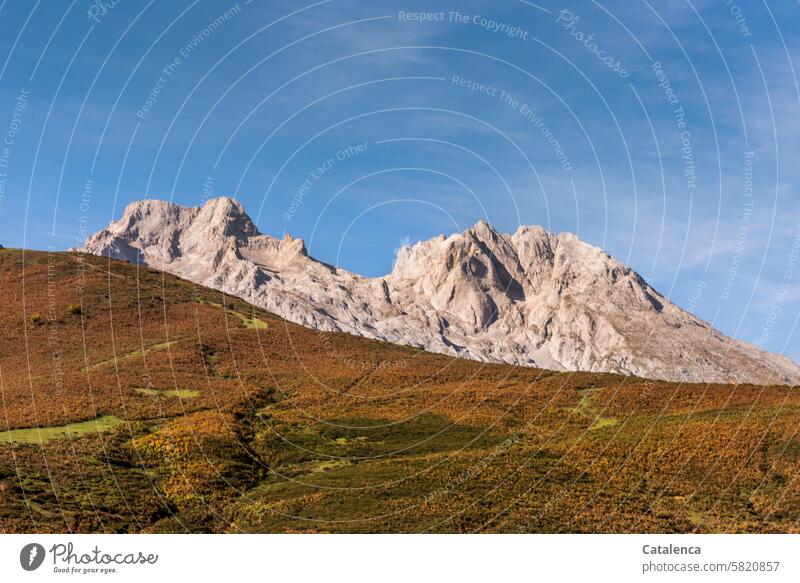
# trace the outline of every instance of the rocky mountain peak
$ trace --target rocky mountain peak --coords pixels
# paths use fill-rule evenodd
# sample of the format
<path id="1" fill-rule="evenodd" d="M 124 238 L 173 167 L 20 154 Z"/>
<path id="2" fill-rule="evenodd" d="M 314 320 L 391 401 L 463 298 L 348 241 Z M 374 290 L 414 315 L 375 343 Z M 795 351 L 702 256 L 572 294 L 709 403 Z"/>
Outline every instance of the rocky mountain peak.
<path id="1" fill-rule="evenodd" d="M 245 239 L 259 234 L 257 228 L 240 203 L 233 198 L 225 197 L 218 197 L 207 201 L 201 208 L 195 220 L 199 227 L 205 227 L 206 231 L 224 236 L 232 236 Z"/>
<path id="2" fill-rule="evenodd" d="M 280 249 L 288 253 L 307 257 L 307 250 L 303 239 L 295 239 L 290 234 L 286 233 L 280 243 Z"/>
<path id="3" fill-rule="evenodd" d="M 470 235 L 475 238 L 483 241 L 490 240 L 496 240 L 500 235 L 493 226 L 483 219 L 481 219 L 475 223 L 475 224 L 464 231 L 464 235 Z"/>
<path id="4" fill-rule="evenodd" d="M 294 322 L 322 330 L 341 331 L 473 359 L 529 365 L 558 370 L 613 372 L 678 381 L 800 383 L 800 367 L 790 360 L 727 337 L 663 297 L 632 269 L 569 232 L 556 235 L 539 226 L 521 226 L 511 235 L 500 233 L 485 220 L 450 236 L 443 235 L 400 248 L 391 274 L 379 279 L 363 278 L 308 257 L 303 241 L 287 235 L 280 239 L 260 234 L 240 204 L 231 198 L 218 198 L 192 209 L 161 201 L 141 201 L 129 206 L 121 219 L 88 239 L 80 251 L 142 262 L 242 298 Z"/>

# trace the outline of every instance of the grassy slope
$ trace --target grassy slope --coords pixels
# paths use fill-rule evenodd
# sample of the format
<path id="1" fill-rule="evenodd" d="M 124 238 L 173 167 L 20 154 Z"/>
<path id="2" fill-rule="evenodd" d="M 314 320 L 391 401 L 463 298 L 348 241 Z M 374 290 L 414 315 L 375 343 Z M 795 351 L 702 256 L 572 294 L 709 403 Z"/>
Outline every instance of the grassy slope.
<path id="1" fill-rule="evenodd" d="M 10 250 L 0 250 L 0 484 L 0 531 L 420 532 L 797 531 L 800 517 L 800 392 L 786 387 L 682 385 L 587 373 L 560 373 L 464 361 L 346 335 L 315 332 L 284 321 L 243 302 L 159 272 L 94 257 L 25 252 Z"/>

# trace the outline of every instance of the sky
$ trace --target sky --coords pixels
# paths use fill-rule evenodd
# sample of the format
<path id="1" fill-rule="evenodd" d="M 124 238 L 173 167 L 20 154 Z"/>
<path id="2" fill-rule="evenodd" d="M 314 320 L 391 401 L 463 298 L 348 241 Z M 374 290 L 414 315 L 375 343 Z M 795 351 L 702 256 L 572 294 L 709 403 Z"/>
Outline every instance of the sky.
<path id="1" fill-rule="evenodd" d="M 523 0 L 437 2 L 209 0 L 140 1 L 136 0 L 0 1 L 0 245 L 65 251 L 118 217 L 131 201 L 155 197 L 194 207 L 217 195 L 239 199 L 263 233 L 303 237 L 312 256 L 366 276 L 388 274 L 397 248 L 410 242 L 460 231 L 483 219 L 507 233 L 524 224 L 540 224 L 555 232 L 570 231 L 628 264 L 664 295 L 730 335 L 800 361 L 800 204 L 800 87 L 797 82 L 800 15 L 797 3 L 732 0 L 535 3 Z"/>

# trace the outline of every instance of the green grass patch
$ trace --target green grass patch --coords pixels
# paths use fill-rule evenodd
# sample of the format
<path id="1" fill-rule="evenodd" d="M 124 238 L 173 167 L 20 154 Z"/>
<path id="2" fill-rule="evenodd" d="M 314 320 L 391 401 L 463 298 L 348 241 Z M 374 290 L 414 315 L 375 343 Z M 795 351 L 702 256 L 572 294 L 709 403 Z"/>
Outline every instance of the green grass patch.
<path id="1" fill-rule="evenodd" d="M 200 390 L 180 389 L 162 390 L 150 388 L 134 388 L 134 392 L 143 395 L 155 397 L 176 398 L 188 399 L 200 396 Z"/>
<path id="2" fill-rule="evenodd" d="M 589 431 L 592 431 L 614 426 L 618 424 L 618 420 L 614 418 L 601 416 L 601 412 L 596 406 L 593 401 L 593 393 L 601 389 L 595 388 L 588 389 L 578 389 L 581 396 L 578 406 L 574 410 L 593 422 L 588 428 Z"/>
<path id="3" fill-rule="evenodd" d="M 250 316 L 242 312 L 235 310 L 230 307 L 205 299 L 199 299 L 198 302 L 207 304 L 217 308 L 221 308 L 225 310 L 226 313 L 233 315 L 240 319 L 244 327 L 250 329 L 268 329 L 268 324 L 262 320 L 254 316 Z"/>
<path id="4" fill-rule="evenodd" d="M 268 327 L 267 323 L 257 318 L 248 316 L 239 312 L 233 312 L 242 322 L 245 328 L 252 329 L 267 329 Z"/>
<path id="5" fill-rule="evenodd" d="M 590 432 L 591 431 L 614 426 L 618 424 L 618 420 L 614 418 L 598 417 L 594 423 L 589 427 Z"/>
<path id="6" fill-rule="evenodd" d="M 89 368 L 92 369 L 98 368 L 115 362 L 116 361 L 121 361 L 132 358 L 143 356 L 151 352 L 164 350 L 178 343 L 182 339 L 178 339 L 170 341 L 154 344 L 145 348 L 144 350 L 139 349 L 119 356 L 115 359 L 114 358 L 103 361 L 90 366 Z"/>
<path id="7" fill-rule="evenodd" d="M 75 438 L 108 431 L 123 423 L 122 419 L 111 415 L 99 417 L 93 420 L 58 426 L 20 429 L 12 430 L 0 433 L 0 443 L 29 444 L 36 444 L 56 439 Z"/>
<path id="8" fill-rule="evenodd" d="M 666 422 L 673 422 L 683 424 L 696 421 L 727 422 L 739 423 L 747 419 L 764 419 L 768 420 L 781 415 L 797 415 L 799 411 L 797 407 L 786 405 L 774 407 L 760 407 L 755 408 L 749 405 L 733 406 L 722 409 L 703 409 L 691 412 L 673 413 L 659 415 L 656 420 Z"/>

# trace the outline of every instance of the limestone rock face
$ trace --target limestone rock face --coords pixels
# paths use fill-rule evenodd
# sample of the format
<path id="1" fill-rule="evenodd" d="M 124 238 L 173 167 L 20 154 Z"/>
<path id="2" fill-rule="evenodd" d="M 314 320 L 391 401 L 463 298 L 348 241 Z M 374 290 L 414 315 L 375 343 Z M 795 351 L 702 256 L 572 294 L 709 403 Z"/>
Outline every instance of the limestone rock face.
<path id="1" fill-rule="evenodd" d="M 78 251 L 141 263 L 234 295 L 299 324 L 322 330 L 345 332 L 477 360 L 536 366 L 549 369 L 612 372 L 676 381 L 800 384 L 800 367 L 788 358 L 766 352 L 726 336 L 663 297 L 632 270 L 599 249 L 568 233 L 555 235 L 538 226 L 521 227 L 513 234 L 500 234 L 483 220 L 462 233 L 434 238 L 400 249 L 392 273 L 380 278 L 365 278 L 309 258 L 302 240 L 261 235 L 238 201 L 217 197 L 199 208 L 188 208 L 161 201 L 147 200 L 130 204 L 122 218 L 88 239 Z"/>

